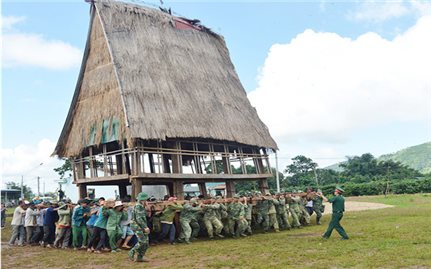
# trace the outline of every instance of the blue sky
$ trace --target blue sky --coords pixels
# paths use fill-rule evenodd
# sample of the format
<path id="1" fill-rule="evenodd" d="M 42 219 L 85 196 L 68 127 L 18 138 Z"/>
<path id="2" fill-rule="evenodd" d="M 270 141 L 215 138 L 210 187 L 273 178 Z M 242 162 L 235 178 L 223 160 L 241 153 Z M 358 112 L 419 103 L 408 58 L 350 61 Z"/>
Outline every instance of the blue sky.
<path id="1" fill-rule="evenodd" d="M 280 146 L 280 166 L 284 167 L 292 157 L 302 153 L 314 159 L 322 166 L 343 160 L 345 156 L 370 152 L 377 156 L 431 140 L 431 95 L 431 78 L 422 72 L 430 69 L 430 51 L 417 44 L 430 44 L 431 31 L 429 22 L 431 7 L 427 1 L 278 1 L 274 2 L 260 1 L 200 1 L 167 1 L 163 4 L 179 15 L 202 20 L 203 24 L 224 36 L 233 62 L 252 103 Z M 89 5 L 83 1 L 3 1 L 2 6 L 2 142 L 3 180 L 8 181 L 24 174 L 32 185 L 34 176 L 40 175 L 54 188 L 55 173 L 50 170 L 59 163 L 49 157 L 61 131 L 73 94 L 88 29 Z M 145 1 L 158 6 L 159 1 Z M 34 169 L 41 161 L 45 164 Z"/>

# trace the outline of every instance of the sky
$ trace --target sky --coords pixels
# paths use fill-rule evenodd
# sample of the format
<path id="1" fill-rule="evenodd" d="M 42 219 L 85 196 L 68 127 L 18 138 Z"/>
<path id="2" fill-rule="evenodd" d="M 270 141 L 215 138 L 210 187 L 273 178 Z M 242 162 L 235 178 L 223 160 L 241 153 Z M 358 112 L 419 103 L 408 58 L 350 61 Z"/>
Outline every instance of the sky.
<path id="1" fill-rule="evenodd" d="M 323 167 L 345 160 L 349 156 L 371 153 L 376 156 L 397 151 L 403 148 L 431 141 L 431 2 L 418 0 L 394 1 L 202 1 L 164 1 L 164 7 L 171 7 L 175 15 L 200 19 L 204 25 L 224 36 L 233 63 L 252 104 L 278 144 L 279 170 L 283 170 L 293 157 L 301 154 L 311 158 Z M 74 91 L 87 35 L 89 19 L 89 4 L 83 1 L 54 1 L 2 0 L 1 21 L 2 36 L 1 87 L 1 144 L 0 148 L 2 183 L 24 179 L 24 183 L 37 190 L 36 177 L 41 176 L 41 190 L 44 182 L 46 191 L 55 191 L 58 176 L 52 169 L 62 164 L 54 157 L 50 157 L 62 129 Z M 160 1 L 144 1 L 151 6 L 160 6 Z"/>

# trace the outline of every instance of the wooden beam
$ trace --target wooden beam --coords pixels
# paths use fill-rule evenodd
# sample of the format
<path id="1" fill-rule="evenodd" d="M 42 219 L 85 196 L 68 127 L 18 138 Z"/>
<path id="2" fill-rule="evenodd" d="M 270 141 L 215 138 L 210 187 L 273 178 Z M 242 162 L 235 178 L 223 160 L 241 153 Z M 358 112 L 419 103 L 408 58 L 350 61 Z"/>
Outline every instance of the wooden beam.
<path id="1" fill-rule="evenodd" d="M 172 174 L 162 173 L 158 174 L 150 173 L 143 173 L 136 176 L 132 176 L 132 178 L 137 178 L 160 179 L 183 180 L 196 180 L 203 181 L 216 179 L 218 180 L 225 181 L 230 179 L 237 180 L 249 180 L 264 179 L 268 178 L 272 176 L 271 174 L 234 174 L 230 175 L 222 174 Z"/>
<path id="2" fill-rule="evenodd" d="M 76 182 L 77 184 L 81 184 L 98 183 L 107 182 L 106 186 L 107 185 L 110 185 L 109 181 L 110 182 L 123 180 L 127 180 L 129 179 L 129 175 L 127 174 L 122 174 L 118 175 L 105 177 L 93 178 L 85 178 L 77 179 Z M 116 183 L 111 183 L 111 184 L 115 184 Z"/>

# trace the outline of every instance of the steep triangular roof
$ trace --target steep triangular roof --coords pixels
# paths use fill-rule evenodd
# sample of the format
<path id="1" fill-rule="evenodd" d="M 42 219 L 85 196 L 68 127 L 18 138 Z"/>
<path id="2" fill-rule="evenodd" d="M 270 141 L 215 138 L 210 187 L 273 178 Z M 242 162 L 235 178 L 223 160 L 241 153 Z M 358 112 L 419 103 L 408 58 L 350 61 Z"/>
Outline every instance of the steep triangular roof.
<path id="1" fill-rule="evenodd" d="M 266 148 L 277 149 L 277 145 L 271 137 L 266 126 L 259 118 L 256 111 L 251 105 L 236 73 L 223 38 L 203 27 L 189 24 L 185 21 L 158 10 L 119 2 L 94 2 L 89 33 L 82 66 L 75 93 L 66 122 L 54 153 L 60 156 L 73 156 L 89 144 L 100 144 L 108 127 L 111 132 L 115 121 L 117 124 L 117 139 L 131 139 L 135 138 L 165 140 L 169 138 L 199 138 L 224 140 Z M 97 107 L 85 106 L 83 98 Z"/>

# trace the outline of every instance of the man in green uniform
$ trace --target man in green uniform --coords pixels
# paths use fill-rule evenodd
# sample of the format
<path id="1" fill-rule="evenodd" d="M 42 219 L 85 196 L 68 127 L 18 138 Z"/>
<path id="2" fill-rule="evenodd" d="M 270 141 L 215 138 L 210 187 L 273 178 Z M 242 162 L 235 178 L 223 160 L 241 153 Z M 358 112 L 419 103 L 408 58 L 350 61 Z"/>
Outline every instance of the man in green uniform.
<path id="1" fill-rule="evenodd" d="M 122 234 L 122 230 L 119 223 L 123 220 L 127 220 L 127 212 L 124 212 L 124 207 L 121 201 L 116 201 L 114 207 L 110 209 L 108 209 L 105 207 L 102 208 L 102 214 L 108 218 L 106 228 L 109 240 L 109 243 L 111 248 L 111 252 L 116 252 L 120 251 L 117 245 L 117 241 L 121 238 Z"/>
<path id="2" fill-rule="evenodd" d="M 321 225 L 321 224 L 320 220 L 324 211 L 324 209 L 323 200 L 321 196 L 323 191 L 319 190 L 317 192 L 317 195 L 314 196 L 312 200 L 313 200 L 313 210 L 316 214 L 316 221 L 317 225 Z"/>
<path id="3" fill-rule="evenodd" d="M 343 240 L 345 240 L 349 239 L 349 238 L 344 229 L 340 224 L 340 222 L 343 216 L 343 212 L 345 211 L 345 200 L 342 194 L 344 190 L 338 187 L 337 187 L 334 193 L 335 197 L 328 199 L 322 194 L 321 195 L 322 199 L 326 202 L 328 202 L 332 203 L 332 207 L 333 211 L 331 220 L 328 227 L 327 231 L 323 234 L 323 238 L 327 239 L 330 237 L 333 230 L 334 229 L 339 233 Z"/>
<path id="4" fill-rule="evenodd" d="M 223 225 L 217 216 L 220 209 L 220 204 L 215 201 L 217 200 L 211 199 L 211 204 L 205 205 L 204 208 L 204 215 L 203 219 L 208 235 L 210 239 L 213 239 L 213 231 L 215 228 L 215 233 L 217 237 L 223 238 L 224 236 L 220 234 L 223 228 Z"/>
<path id="5" fill-rule="evenodd" d="M 289 229 L 290 231 L 291 227 L 290 224 L 288 220 L 288 216 L 286 204 L 286 200 L 284 195 L 282 194 L 278 194 L 277 196 L 279 204 L 276 206 L 277 212 L 277 218 L 279 225 L 282 229 Z"/>
<path id="6" fill-rule="evenodd" d="M 299 205 L 300 201 L 300 197 L 296 196 L 295 192 L 290 196 L 288 196 L 289 204 L 289 210 L 292 216 L 292 227 L 297 228 L 301 228 L 301 225 L 299 221 L 299 216 L 301 212 L 300 209 Z"/>
<path id="7" fill-rule="evenodd" d="M 228 226 L 229 234 L 233 236 L 233 237 L 246 236 L 244 233 L 247 227 L 247 223 L 245 217 L 245 208 L 244 204 L 240 203 L 239 202 L 239 196 L 235 196 L 232 201 L 228 204 Z M 236 229 L 235 231 L 235 227 L 236 225 Z"/>
<path id="8" fill-rule="evenodd" d="M 309 225 L 310 223 L 310 219 L 311 219 L 309 214 L 305 207 L 308 201 L 307 200 L 305 196 L 304 196 L 300 198 L 299 209 L 300 207 L 300 220 L 301 224 L 305 225 Z"/>
<path id="9" fill-rule="evenodd" d="M 192 198 L 191 200 L 190 198 L 190 203 L 186 203 L 183 207 L 180 216 L 181 233 L 179 237 L 179 242 L 184 242 L 188 244 L 190 243 L 190 239 L 192 234 L 192 230 L 193 232 L 194 230 L 196 235 L 200 227 L 197 220 L 197 214 L 201 211 L 201 207 L 198 206 L 198 202 L 196 198 Z"/>
<path id="10" fill-rule="evenodd" d="M 144 256 L 149 246 L 149 236 L 150 230 L 147 225 L 147 218 L 146 220 L 147 215 L 145 207 L 148 196 L 146 193 L 140 192 L 137 197 L 137 202 L 133 209 L 132 213 L 131 228 L 137 237 L 138 241 L 132 249 L 128 253 L 130 260 L 137 262 L 143 262 L 148 260 L 144 260 Z M 134 257 L 136 252 L 137 255 L 136 260 Z"/>

